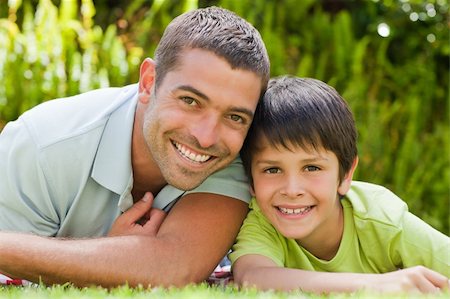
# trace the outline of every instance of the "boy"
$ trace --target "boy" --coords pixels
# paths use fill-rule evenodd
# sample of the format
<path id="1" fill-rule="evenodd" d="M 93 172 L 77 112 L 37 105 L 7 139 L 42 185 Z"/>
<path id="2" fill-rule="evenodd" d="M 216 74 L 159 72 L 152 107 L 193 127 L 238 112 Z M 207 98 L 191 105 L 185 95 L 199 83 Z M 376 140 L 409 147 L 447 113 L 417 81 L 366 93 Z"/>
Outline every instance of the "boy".
<path id="1" fill-rule="evenodd" d="M 448 286 L 450 239 L 409 212 L 405 203 L 388 190 L 380 186 L 361 182 L 352 182 L 352 177 L 358 162 L 356 143 L 357 134 L 352 114 L 346 103 L 334 89 L 319 80 L 285 77 L 271 79 L 268 89 L 258 107 L 252 125 L 241 153 L 244 164 L 251 181 L 252 193 L 255 197 L 250 204 L 251 209 L 243 225 L 230 255 L 235 280 L 238 284 L 255 286 L 262 289 L 294 290 L 299 289 L 310 292 L 350 292 L 362 289 L 384 292 L 410 291 L 433 292 Z"/>

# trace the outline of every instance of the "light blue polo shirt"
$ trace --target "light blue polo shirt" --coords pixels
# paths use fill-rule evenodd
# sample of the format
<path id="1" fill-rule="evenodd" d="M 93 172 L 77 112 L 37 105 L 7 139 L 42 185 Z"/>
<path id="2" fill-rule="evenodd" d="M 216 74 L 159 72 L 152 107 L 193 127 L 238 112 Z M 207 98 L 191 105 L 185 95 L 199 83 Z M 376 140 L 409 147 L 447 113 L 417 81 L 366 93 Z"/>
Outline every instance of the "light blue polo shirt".
<path id="1" fill-rule="evenodd" d="M 111 88 L 95 90 L 76 96 L 45 102 L 24 113 L 18 120 L 8 123 L 0 134 L 0 230 L 29 232 L 46 236 L 71 237 L 90 237 L 106 235 L 117 216 L 134 204 L 131 193 L 133 182 L 131 163 L 131 138 L 137 99 L 137 84 L 119 88 Z M 236 159 L 230 166 L 212 175 L 197 188 L 186 192 L 169 185 L 162 189 L 156 197 L 153 206 L 162 209 L 168 210 L 178 198 L 187 193 L 206 192 L 224 195 L 249 202 L 250 198 L 247 181 L 240 159 Z"/>

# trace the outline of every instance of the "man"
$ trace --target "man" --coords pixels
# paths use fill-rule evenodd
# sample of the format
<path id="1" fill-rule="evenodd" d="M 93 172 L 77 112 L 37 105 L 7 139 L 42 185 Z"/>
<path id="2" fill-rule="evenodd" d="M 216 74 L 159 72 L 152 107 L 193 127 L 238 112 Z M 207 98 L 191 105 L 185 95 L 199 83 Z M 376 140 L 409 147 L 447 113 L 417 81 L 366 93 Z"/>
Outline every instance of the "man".
<path id="1" fill-rule="evenodd" d="M 0 232 L 0 272 L 8 276 L 49 283 L 71 282 L 80 287 L 94 284 L 111 287 L 127 283 L 132 286 L 141 285 L 181 286 L 193 282 L 200 282 L 208 276 L 232 244 L 247 211 L 248 191 L 240 160 L 236 159 L 250 124 L 259 98 L 265 90 L 269 76 L 269 63 L 266 50 L 259 34 L 249 23 L 227 10 L 216 8 L 194 10 L 175 18 L 167 28 L 155 53 L 155 60 L 145 59 L 141 66 L 139 83 L 131 86 L 92 91 L 75 97 L 47 102 L 34 108 L 6 126 L 0 136 L 0 230 L 17 232 Z M 111 237 L 100 238 L 109 232 Z"/>

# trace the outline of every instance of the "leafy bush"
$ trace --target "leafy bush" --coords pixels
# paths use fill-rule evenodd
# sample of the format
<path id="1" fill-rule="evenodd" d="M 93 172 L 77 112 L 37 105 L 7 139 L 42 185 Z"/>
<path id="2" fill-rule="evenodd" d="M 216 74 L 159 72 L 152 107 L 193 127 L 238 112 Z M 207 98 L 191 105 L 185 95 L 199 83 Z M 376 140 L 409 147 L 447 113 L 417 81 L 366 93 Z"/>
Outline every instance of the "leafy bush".
<path id="1" fill-rule="evenodd" d="M 20 1 L 10 1 L 8 18 L 0 19 L 0 119 L 4 122 L 14 119 L 23 112 L 33 106 L 49 99 L 71 95 L 96 88 L 114 85 L 122 85 L 130 81 L 130 66 L 135 68 L 139 65 L 142 54 L 142 48 L 126 49 L 117 34 L 115 25 L 108 26 L 106 30 L 102 30 L 100 26 L 94 24 L 95 7 L 91 1 L 83 1 L 82 8 L 78 7 L 77 1 L 62 1 L 58 9 L 50 0 L 41 0 L 35 9 L 27 0 L 20 8 Z M 18 9 L 22 9 L 22 22 L 19 26 L 16 22 Z"/>
<path id="2" fill-rule="evenodd" d="M 24 1 L 22 6 L 19 1 L 9 1 L 9 12 L 0 10 L 7 18 L 0 19 L 0 124 L 13 119 L 27 109 L 47 99 L 73 94 L 98 87 L 131 83 L 138 79 L 138 66 L 143 57 L 151 55 L 165 27 L 174 16 L 192 8 L 216 5 L 231 9 L 251 22 L 259 29 L 268 48 L 272 66 L 272 75 L 290 74 L 318 78 L 335 87 L 351 105 L 358 125 L 360 162 L 356 174 L 356 179 L 382 184 L 394 191 L 409 204 L 411 211 L 441 231 L 449 232 L 450 183 L 450 142 L 448 81 L 449 32 L 447 23 L 448 1 L 341 1 L 295 0 L 237 1 L 233 0 L 199 1 L 194 0 L 174 1 L 155 0 L 151 2 L 140 0 L 126 2 L 96 1 L 97 13 L 91 0 L 82 1 L 82 7 L 77 6 L 77 1 L 61 1 L 58 7 L 49 0 L 39 0 L 35 13 L 33 5 L 38 1 Z"/>

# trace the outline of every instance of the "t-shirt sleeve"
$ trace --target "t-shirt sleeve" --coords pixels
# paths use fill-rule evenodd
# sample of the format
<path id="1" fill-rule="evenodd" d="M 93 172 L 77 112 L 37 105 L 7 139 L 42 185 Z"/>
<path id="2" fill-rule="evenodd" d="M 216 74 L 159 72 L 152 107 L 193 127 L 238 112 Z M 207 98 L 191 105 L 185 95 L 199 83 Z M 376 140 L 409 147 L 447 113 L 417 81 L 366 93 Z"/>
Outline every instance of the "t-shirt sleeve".
<path id="1" fill-rule="evenodd" d="M 211 175 L 200 185 L 192 190 L 186 191 L 178 189 L 170 185 L 165 186 L 157 195 L 154 200 L 153 207 L 167 211 L 175 204 L 178 199 L 185 195 L 193 193 L 209 193 L 222 195 L 234 198 L 248 203 L 251 198 L 248 182 L 248 179 L 243 168 L 241 159 L 238 157 L 227 167 Z"/>
<path id="2" fill-rule="evenodd" d="M 403 268 L 411 267 L 417 265 L 422 265 L 450 277 L 450 238 L 437 230 L 410 212 L 405 212 L 402 222 L 401 236 L 394 244 L 395 251 L 394 256 L 397 256 L 401 261 Z"/>
<path id="3" fill-rule="evenodd" d="M 449 277 L 449 251 L 450 241 L 449 237 L 435 229 L 419 218 L 408 211 L 407 204 L 394 193 L 384 187 L 372 184 L 360 182 L 353 182 L 352 187 L 347 196 L 352 205 L 359 242 L 365 253 L 377 265 L 378 271 L 385 272 L 420 265 L 427 267 L 443 274 Z"/>
<path id="4" fill-rule="evenodd" d="M 44 174 L 42 166 L 42 161 L 39 160 L 37 147 L 24 122 L 19 117 L 19 120 L 8 123 L 0 134 L 0 230 L 29 232 L 44 235 L 53 236 L 57 232 L 58 226 L 58 215 L 52 207 L 49 191 L 49 186 Z"/>
<path id="5" fill-rule="evenodd" d="M 186 192 L 185 194 L 196 193 L 212 193 L 232 197 L 243 201 L 249 203 L 251 197 L 249 189 L 248 179 L 245 173 L 241 159 L 238 156 L 230 165 L 208 177 L 201 185 L 194 189 Z"/>
<path id="6" fill-rule="evenodd" d="M 255 200 L 253 199 L 250 204 L 250 210 L 243 224 L 237 237 L 236 242 L 232 248 L 232 252 L 228 255 L 233 265 L 237 259 L 245 255 L 255 254 L 264 256 L 274 261 L 278 266 L 283 267 L 284 265 L 284 256 L 283 241 L 280 235 L 263 215 L 257 206 Z"/>

